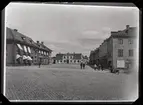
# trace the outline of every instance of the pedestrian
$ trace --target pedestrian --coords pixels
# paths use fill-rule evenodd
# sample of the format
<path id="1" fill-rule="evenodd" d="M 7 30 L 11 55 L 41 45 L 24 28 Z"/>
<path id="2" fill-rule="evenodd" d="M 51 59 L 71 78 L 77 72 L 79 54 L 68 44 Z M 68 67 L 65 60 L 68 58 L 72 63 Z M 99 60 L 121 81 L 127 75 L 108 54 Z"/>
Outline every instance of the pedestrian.
<path id="1" fill-rule="evenodd" d="M 39 60 L 39 69 L 40 67 L 42 62 L 41 61 L 41 57 Z"/>
<path id="2" fill-rule="evenodd" d="M 85 69 L 85 61 L 83 61 L 83 65 L 82 63 L 83 66 L 83 69 Z"/>
<path id="3" fill-rule="evenodd" d="M 103 72 L 103 65 L 101 63 L 101 69 Z"/>
<path id="4" fill-rule="evenodd" d="M 100 71 L 101 68 L 101 65 L 99 63 L 98 67 Z"/>
<path id="5" fill-rule="evenodd" d="M 94 70 L 98 69 L 96 64 L 94 64 Z"/>
<path id="6" fill-rule="evenodd" d="M 80 66 L 81 70 L 83 68 L 83 64 L 81 60 Z"/>

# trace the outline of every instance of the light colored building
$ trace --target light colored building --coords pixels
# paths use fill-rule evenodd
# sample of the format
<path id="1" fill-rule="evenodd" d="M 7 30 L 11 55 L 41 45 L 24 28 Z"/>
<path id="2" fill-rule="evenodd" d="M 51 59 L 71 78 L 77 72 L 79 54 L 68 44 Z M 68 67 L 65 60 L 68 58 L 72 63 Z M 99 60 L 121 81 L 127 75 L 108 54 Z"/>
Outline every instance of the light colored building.
<path id="1" fill-rule="evenodd" d="M 56 60 L 54 61 L 55 63 L 66 64 L 64 63 L 69 64 L 77 64 L 81 62 L 81 60 L 83 57 L 81 53 L 68 53 L 64 54 L 60 53 L 55 55 L 57 56 L 54 58 Z"/>
<path id="2" fill-rule="evenodd" d="M 131 68 L 133 67 L 136 61 L 137 49 L 137 28 L 135 27 L 129 27 L 129 25 L 127 25 L 125 30 L 115 32 L 111 32 L 111 36 L 105 40 L 104 41 L 99 47 L 90 54 L 90 62 L 91 62 L 99 60 L 99 63 L 105 68 L 109 68 L 109 66 L 111 66 L 115 69 L 120 68 L 124 69 Z"/>

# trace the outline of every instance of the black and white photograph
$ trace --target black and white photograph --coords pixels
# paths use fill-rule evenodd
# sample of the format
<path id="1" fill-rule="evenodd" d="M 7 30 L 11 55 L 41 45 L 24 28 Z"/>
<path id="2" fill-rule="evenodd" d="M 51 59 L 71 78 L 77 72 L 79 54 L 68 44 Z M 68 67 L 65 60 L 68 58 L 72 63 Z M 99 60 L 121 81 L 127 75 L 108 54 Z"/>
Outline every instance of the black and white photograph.
<path id="1" fill-rule="evenodd" d="M 4 95 L 10 102 L 46 102 L 115 102 L 136 101 L 139 96 L 139 9 L 135 6 L 120 6 L 86 5 L 43 3 L 10 2 L 5 8 L 5 23 L 4 28 L 5 32 L 4 39 L 5 37 L 4 46 Z"/>

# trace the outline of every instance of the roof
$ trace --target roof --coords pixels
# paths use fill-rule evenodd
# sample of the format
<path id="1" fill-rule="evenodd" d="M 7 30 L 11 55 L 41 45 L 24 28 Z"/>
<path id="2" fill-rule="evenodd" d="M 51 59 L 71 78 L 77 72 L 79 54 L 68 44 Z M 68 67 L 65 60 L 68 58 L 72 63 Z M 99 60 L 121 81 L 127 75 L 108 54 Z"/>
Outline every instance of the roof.
<path id="1" fill-rule="evenodd" d="M 26 44 L 30 46 L 39 47 L 37 46 L 36 46 L 34 42 L 31 38 L 26 36 L 22 34 L 17 31 L 14 30 L 7 27 L 6 30 L 7 34 L 6 39 L 11 40 L 13 40 L 20 43 Z M 24 38 L 24 39 L 23 40 L 23 38 Z"/>
<path id="2" fill-rule="evenodd" d="M 81 59 L 82 54 L 81 53 L 77 54 L 79 53 L 74 53 L 73 59 Z"/>
<path id="3" fill-rule="evenodd" d="M 64 54 L 56 54 L 55 60 L 56 59 L 57 60 L 61 60 Z"/>
<path id="4" fill-rule="evenodd" d="M 39 48 L 46 51 L 51 51 L 49 52 L 53 51 L 44 45 L 40 43 L 39 44 L 34 42 L 30 37 L 26 37 L 28 36 L 22 34 L 17 31 L 14 30 L 7 27 L 6 29 L 7 31 L 7 35 L 6 39 L 10 40 L 14 40 L 14 41 L 22 43 L 27 44 L 30 46 L 35 46 L 33 47 Z"/>
<path id="5" fill-rule="evenodd" d="M 58 53 L 60 54 L 56 54 L 56 60 L 61 60 L 63 56 L 73 56 L 73 59 L 81 59 L 82 54 L 80 53 L 68 53 L 64 54 L 62 53 Z"/>
<path id="6" fill-rule="evenodd" d="M 136 27 L 129 27 L 128 31 L 127 29 L 120 31 L 115 31 L 117 32 L 113 31 L 111 33 L 111 37 L 115 37 L 113 38 L 118 37 L 122 37 L 126 38 L 131 37 L 136 37 L 136 33 L 137 29 Z"/>
<path id="7" fill-rule="evenodd" d="M 53 51 L 44 45 L 40 43 L 35 43 L 39 48 L 39 49 L 47 51 L 51 51 L 49 52 Z"/>
<path id="8" fill-rule="evenodd" d="M 14 40 L 14 37 L 12 33 L 10 28 L 6 28 L 6 39 Z"/>
<path id="9" fill-rule="evenodd" d="M 40 45 L 46 50 L 51 52 L 52 50 L 48 48 L 48 47 L 43 44 Z"/>

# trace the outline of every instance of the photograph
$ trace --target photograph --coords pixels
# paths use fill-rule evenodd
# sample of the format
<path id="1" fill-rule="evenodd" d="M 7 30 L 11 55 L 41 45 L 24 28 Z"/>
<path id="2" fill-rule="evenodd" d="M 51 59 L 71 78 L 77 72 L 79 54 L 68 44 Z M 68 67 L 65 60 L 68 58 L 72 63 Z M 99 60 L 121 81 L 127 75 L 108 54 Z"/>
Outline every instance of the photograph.
<path id="1" fill-rule="evenodd" d="M 137 6 L 122 6 L 94 5 L 72 4 L 64 3 L 66 4 L 56 3 L 37 3 L 15 2 L 11 2 L 5 7 L 4 40 L 4 95 L 10 102 L 127 102 L 135 102 L 139 97 L 139 10 Z"/>

